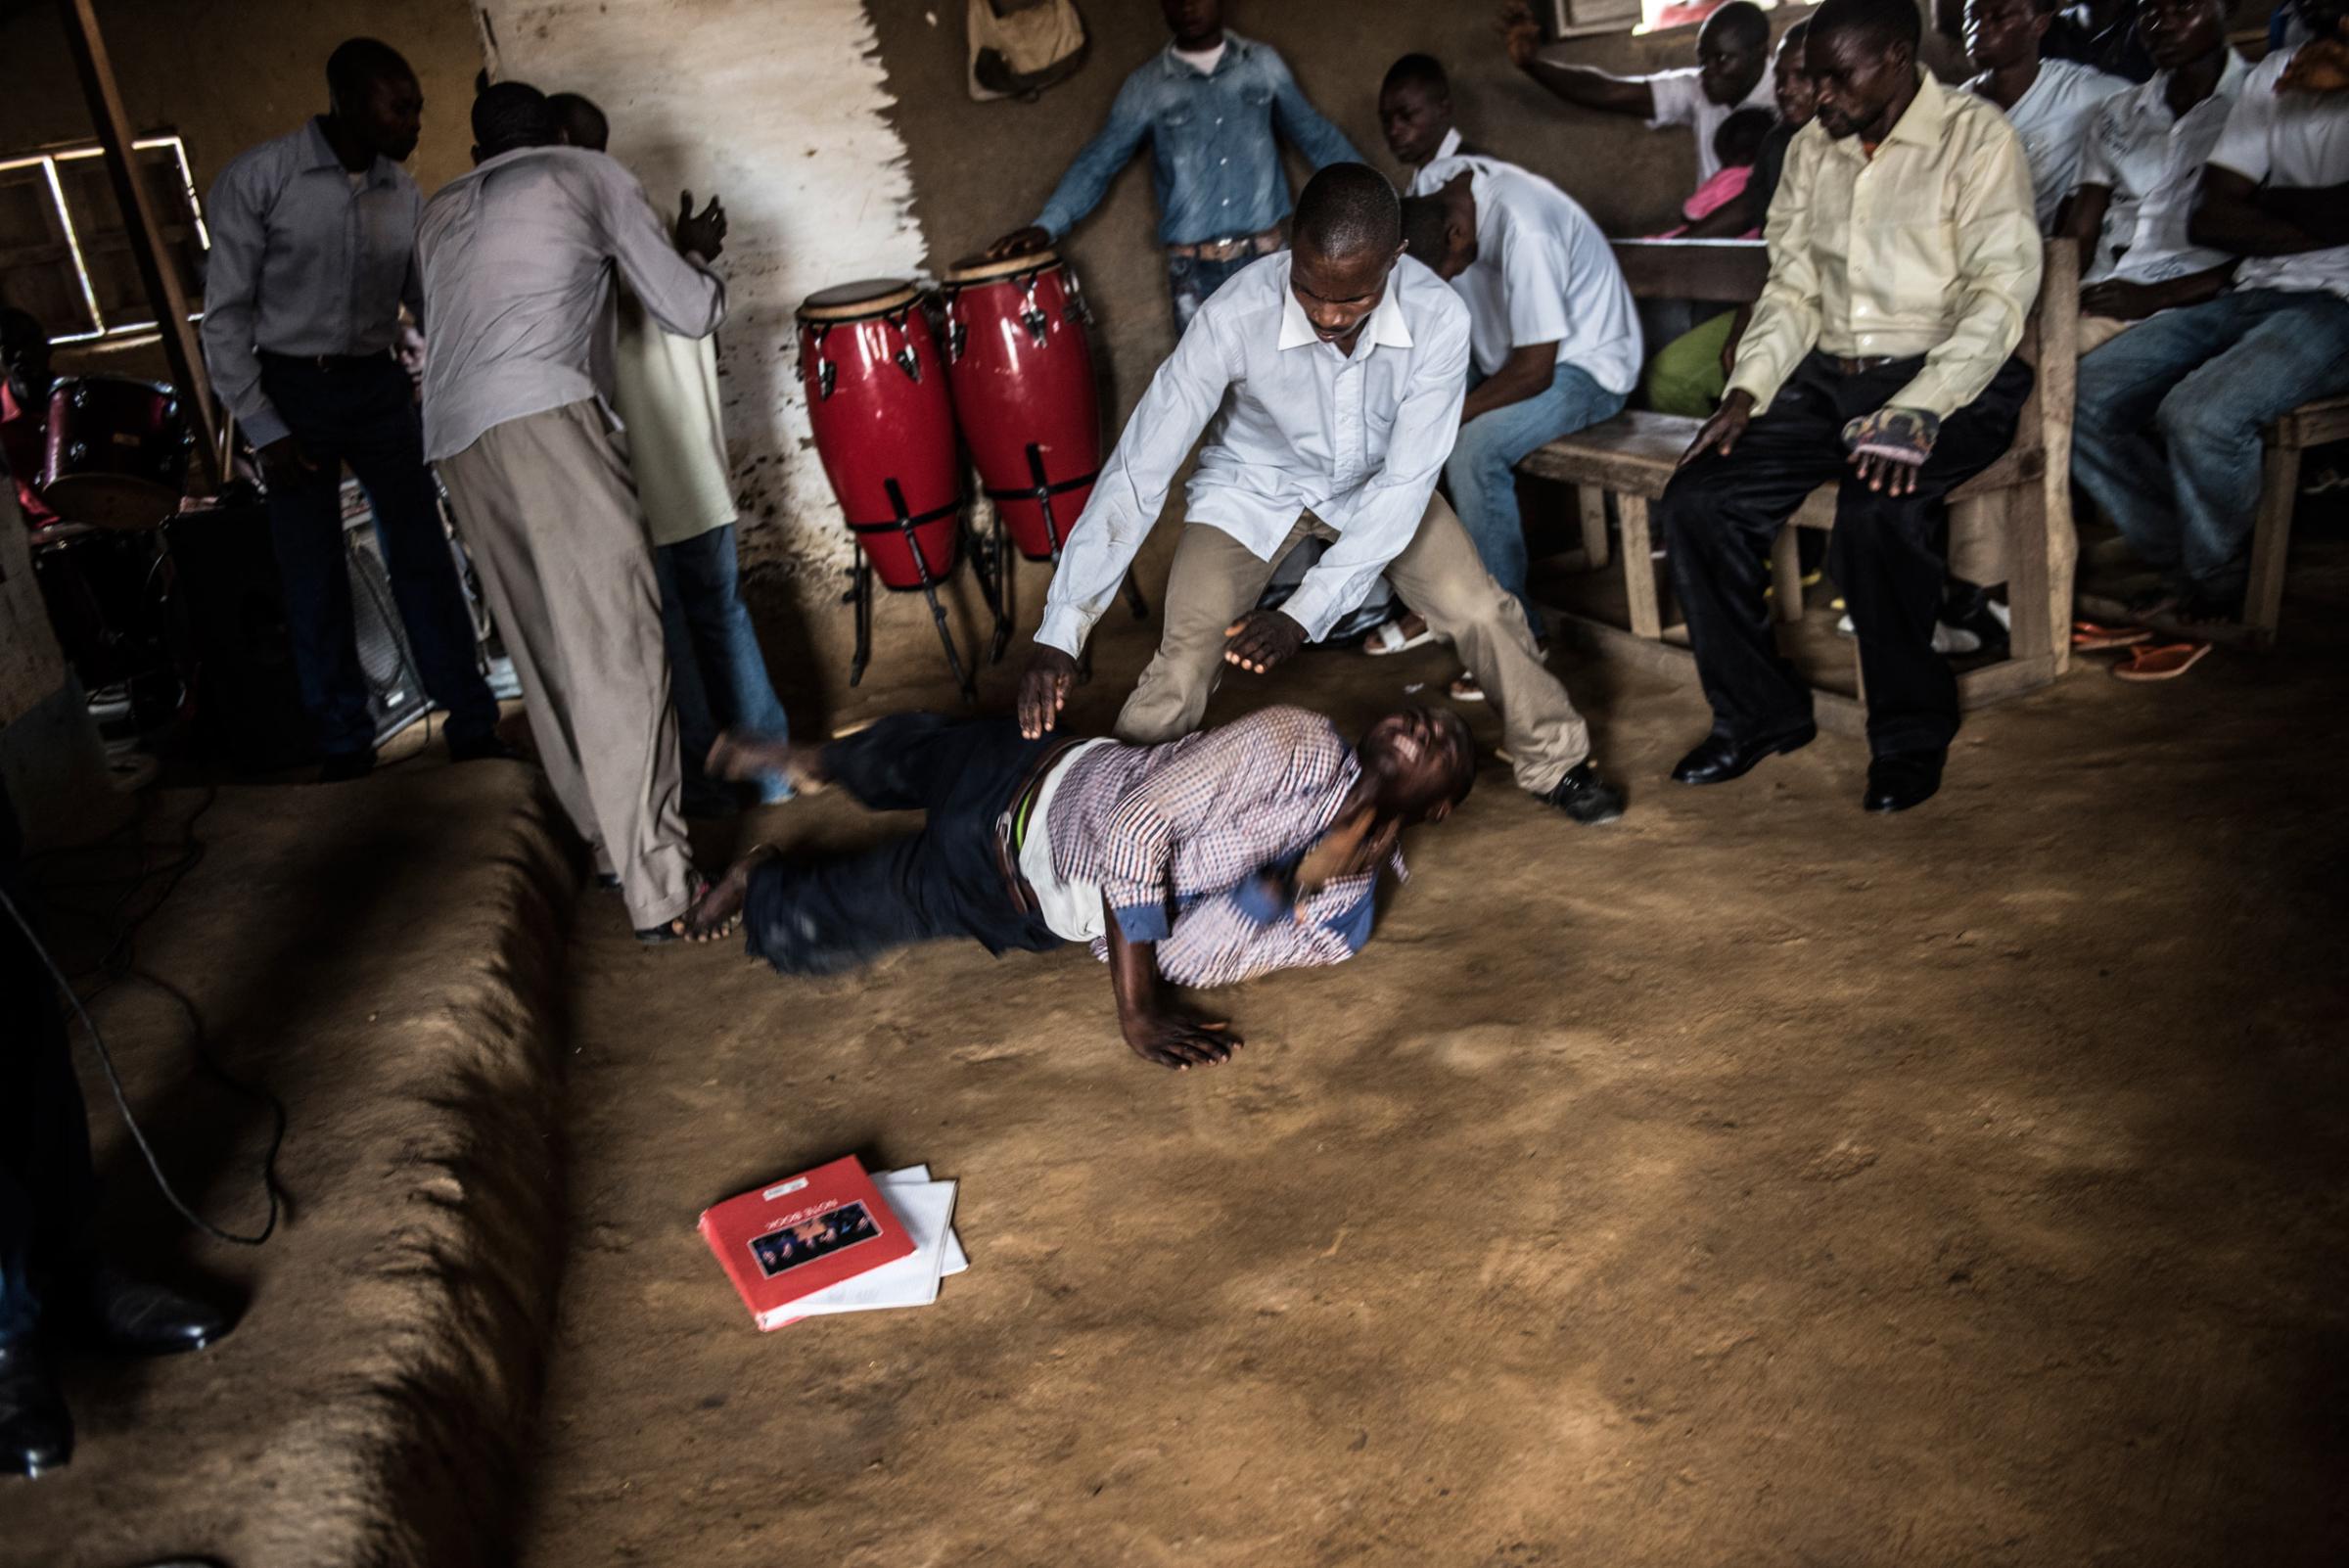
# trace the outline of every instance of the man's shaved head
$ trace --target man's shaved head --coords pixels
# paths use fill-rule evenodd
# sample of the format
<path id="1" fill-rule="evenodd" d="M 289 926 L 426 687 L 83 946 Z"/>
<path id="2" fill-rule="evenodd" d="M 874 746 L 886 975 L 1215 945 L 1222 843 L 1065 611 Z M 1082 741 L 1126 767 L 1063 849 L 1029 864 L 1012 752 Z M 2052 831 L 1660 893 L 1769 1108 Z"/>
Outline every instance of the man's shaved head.
<path id="1" fill-rule="evenodd" d="M 1770 26 L 1766 14 L 1750 0 L 1731 0 L 1708 16 L 1699 33 L 1716 33 L 1722 41 L 1743 50 L 1765 52 L 1770 46 Z"/>
<path id="2" fill-rule="evenodd" d="M 1390 68 L 1382 83 L 1382 90 L 1407 85 L 1423 88 L 1439 96 L 1448 98 L 1450 92 L 1447 74 L 1441 63 L 1434 57 L 1423 53 L 1411 53 L 1399 58 Z"/>
<path id="3" fill-rule="evenodd" d="M 1881 51 L 1905 46 L 1913 55 L 1921 40 L 1921 20 L 1917 8 L 1909 0 L 1825 0 L 1810 18 L 1809 47 L 1814 49 L 1833 38 L 1844 37 Z"/>
<path id="4" fill-rule="evenodd" d="M 608 148 L 610 130 L 608 118 L 594 103 L 579 93 L 563 92 L 550 95 L 546 101 L 558 138 L 564 145 L 601 152 Z"/>
<path id="5" fill-rule="evenodd" d="M 330 55 L 325 67 L 331 101 L 340 106 L 356 106 L 364 99 L 369 88 L 378 81 L 398 78 L 415 80 L 415 73 L 404 58 L 393 47 L 371 37 L 355 37 L 343 42 Z"/>
<path id="6" fill-rule="evenodd" d="M 1342 162 L 1325 166 L 1309 181 L 1297 204 L 1294 226 L 1295 245 L 1333 261 L 1367 255 L 1391 256 L 1403 244 L 1399 196 L 1385 177 L 1363 163 Z"/>
<path id="7" fill-rule="evenodd" d="M 491 84 L 477 97 L 470 116 L 475 141 L 474 156 L 477 163 L 517 149 L 552 145 L 556 140 L 555 124 L 545 95 L 529 84 L 508 81 Z"/>

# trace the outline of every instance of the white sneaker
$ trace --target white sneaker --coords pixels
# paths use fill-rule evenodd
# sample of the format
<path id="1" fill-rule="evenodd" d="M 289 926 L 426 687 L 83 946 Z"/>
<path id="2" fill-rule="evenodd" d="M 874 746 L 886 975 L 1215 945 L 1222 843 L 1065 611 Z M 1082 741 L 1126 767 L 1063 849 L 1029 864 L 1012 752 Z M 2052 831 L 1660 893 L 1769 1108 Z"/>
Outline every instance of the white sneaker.
<path id="1" fill-rule="evenodd" d="M 1935 652 L 1945 655 L 1960 655 L 1978 651 L 1982 645 L 1979 636 L 1969 630 L 1936 623 L 1932 645 Z M 1848 613 L 1839 619 L 1835 628 L 1837 635 L 1847 638 L 1856 638 L 1856 628 L 1852 618 Z M 1996 606 L 1994 611 L 2004 624 L 2007 620 L 2007 612 L 2004 606 Z"/>

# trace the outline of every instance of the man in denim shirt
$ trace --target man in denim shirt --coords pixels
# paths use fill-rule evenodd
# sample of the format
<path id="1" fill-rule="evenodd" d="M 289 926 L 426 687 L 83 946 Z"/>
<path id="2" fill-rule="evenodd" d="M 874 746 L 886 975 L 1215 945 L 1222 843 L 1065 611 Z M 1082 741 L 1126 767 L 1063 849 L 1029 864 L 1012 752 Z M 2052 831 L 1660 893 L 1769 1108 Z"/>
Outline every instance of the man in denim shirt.
<path id="1" fill-rule="evenodd" d="M 1106 126 L 1079 153 L 1034 224 L 1005 236 L 989 250 L 991 257 L 1012 255 L 1051 246 L 1097 206 L 1111 181 L 1147 136 L 1152 146 L 1154 185 L 1162 215 L 1157 236 L 1167 252 L 1176 332 L 1186 328 L 1201 302 L 1251 260 L 1281 249 L 1279 226 L 1291 206 L 1274 132 L 1275 126 L 1319 167 L 1361 160 L 1345 136 L 1307 101 L 1284 63 L 1273 49 L 1223 30 L 1221 0 L 1161 0 L 1174 38 L 1166 49 L 1131 74 L 1114 101 Z"/>

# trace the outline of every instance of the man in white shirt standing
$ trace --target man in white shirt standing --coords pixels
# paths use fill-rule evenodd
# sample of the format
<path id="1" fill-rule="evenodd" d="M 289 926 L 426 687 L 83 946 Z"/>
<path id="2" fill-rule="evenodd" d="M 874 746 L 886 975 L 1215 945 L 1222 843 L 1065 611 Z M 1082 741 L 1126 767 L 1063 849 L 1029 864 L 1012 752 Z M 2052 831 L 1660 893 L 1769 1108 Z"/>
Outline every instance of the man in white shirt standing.
<path id="1" fill-rule="evenodd" d="M 544 95 L 519 82 L 489 86 L 473 106 L 476 168 L 444 186 L 425 208 L 418 251 L 433 341 L 424 393 L 426 450 L 448 489 L 524 687 L 539 757 L 560 804 L 594 853 L 599 873 L 617 881 L 641 941 L 673 941 L 698 888 L 679 807 L 679 759 L 655 568 L 628 463 L 590 367 L 599 335 L 609 332 L 615 277 L 625 284 L 658 326 L 686 337 L 708 337 L 724 317 L 725 287 L 706 264 L 718 254 L 726 224 L 715 201 L 696 215 L 688 198 L 672 233 L 626 169 L 602 154 L 558 145 Z"/>
<path id="2" fill-rule="evenodd" d="M 1544 443 L 1619 413 L 1639 373 L 1643 343 L 1634 301 L 1606 239 L 1584 210 L 1552 183 L 1502 161 L 1453 162 L 1431 165 L 1443 181 L 1434 194 L 1405 203 L 1405 232 L 1409 254 L 1450 282 L 1470 312 L 1472 371 L 1458 437 L 1445 470 L 1452 505 L 1494 579 L 1518 598 L 1539 637 L 1543 621 L 1527 593 L 1528 556 L 1515 487 L 1515 463 Z M 1471 680 L 1454 685 L 1454 697 L 1479 696 Z"/>
<path id="3" fill-rule="evenodd" d="M 1162 645 L 1116 722 L 1121 740 L 1166 742 L 1196 729 L 1225 665 L 1263 674 L 1355 609 L 1381 572 L 1455 648 L 1498 709 L 1517 783 L 1582 823 L 1620 816 L 1624 796 L 1590 764 L 1588 729 L 1557 680 L 1543 667 L 1518 601 L 1493 580 L 1435 484 L 1457 431 L 1470 352 L 1469 314 L 1450 289 L 1403 252 L 1399 202 L 1387 180 L 1362 164 L 1335 164 L 1316 175 L 1298 201 L 1294 250 L 1254 263 L 1207 300 L 1136 407 L 1065 548 L 1020 690 L 1020 725 L 1030 737 L 1051 729 L 1077 672 L 1077 655 L 1159 515 L 1170 484 L 1203 429 L 1211 431 L 1187 492 L 1186 523 L 1165 589 Z M 1279 611 L 1250 611 L 1285 549 L 1311 535 L 1333 543 Z"/>
<path id="4" fill-rule="evenodd" d="M 2084 257 L 2079 351 L 2089 353 L 2136 322 L 2165 309 L 2206 301 L 2220 294 L 2234 273 L 2235 256 L 2192 243 L 2188 231 L 2205 164 L 2251 68 L 2227 43 L 2224 0 L 2146 0 L 2140 14 L 2139 32 L 2158 70 L 2153 80 L 2103 102 L 2087 135 L 2067 228 Z"/>
<path id="5" fill-rule="evenodd" d="M 1699 186 L 1719 171 L 1721 163 L 1713 145 L 1715 132 L 1729 114 L 1744 108 L 1773 110 L 1773 90 L 1769 78 L 1770 27 L 1766 14 L 1749 0 L 1730 0 L 1708 17 L 1697 32 L 1697 65 L 1637 76 L 1622 76 L 1556 59 L 1560 46 L 1543 46 L 1541 26 L 1524 0 L 1511 0 L 1500 21 L 1511 63 L 1557 96 L 1584 108 L 1643 118 L 1651 129 L 1683 124 L 1691 129 Z"/>
<path id="6" fill-rule="evenodd" d="M 2268 57 L 2248 72 L 2206 164 L 2188 237 L 2192 244 L 2241 256 L 2231 290 L 2206 303 L 2164 311 L 2106 344 L 2080 362 L 2073 474 L 2165 583 L 2139 609 L 2189 619 L 2235 619 L 2241 615 L 2249 541 L 2261 488 L 2262 427 L 2302 402 L 2349 392 L 2349 0 L 2300 0 L 2312 41 Z"/>
<path id="7" fill-rule="evenodd" d="M 2020 139 L 2032 173 L 2036 216 L 2043 233 L 2054 233 L 2062 205 L 2075 184 L 2088 125 L 2105 101 L 2131 88 L 2128 80 L 2072 61 L 2041 58 L 2039 47 L 2056 12 L 2055 0 L 1965 0 L 1964 39 L 1970 61 L 1979 73 L 1967 82 L 1966 89 L 2001 107 Z"/>

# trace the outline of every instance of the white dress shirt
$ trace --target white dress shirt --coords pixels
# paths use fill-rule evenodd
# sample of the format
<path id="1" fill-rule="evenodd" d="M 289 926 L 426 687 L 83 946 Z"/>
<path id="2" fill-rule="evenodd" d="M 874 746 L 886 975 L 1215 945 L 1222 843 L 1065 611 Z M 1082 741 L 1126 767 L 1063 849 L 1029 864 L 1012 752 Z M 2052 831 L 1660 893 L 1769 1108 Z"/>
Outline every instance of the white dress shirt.
<path id="1" fill-rule="evenodd" d="M 590 366 L 609 367 L 615 267 L 657 325 L 687 338 L 707 337 L 724 318 L 725 286 L 696 258 L 678 254 L 668 224 L 627 170 L 601 152 L 545 146 L 501 154 L 442 187 L 425 207 L 418 247 L 431 336 L 423 394 L 426 457 L 435 461 L 461 452 L 494 425 L 610 393 Z"/>
<path id="2" fill-rule="evenodd" d="M 1413 173 L 1405 194 L 1411 197 L 1433 194 L 1454 170 L 1447 170 L 1439 177 L 1438 166 L 1463 160 L 1480 164 L 1486 160 L 1462 153 L 1463 139 L 1455 126 L 1449 128 L 1432 157 Z"/>
<path id="3" fill-rule="evenodd" d="M 2277 94 L 2276 83 L 2297 49 L 2271 55 L 2248 71 L 2209 161 L 2257 182 L 2283 189 L 2325 188 L 2349 181 L 2349 92 Z M 2235 289 L 2323 290 L 2349 300 L 2349 245 L 2287 255 L 2245 257 L 2234 278 Z"/>
<path id="4" fill-rule="evenodd" d="M 2005 115 L 2021 141 L 2033 181 L 2035 214 L 2043 234 L 2049 232 L 2061 205 L 2075 187 L 2089 125 L 2106 101 L 2131 89 L 2132 82 L 2069 60 L 2044 59 L 2032 85 Z M 1967 90 L 1985 96 L 1986 75 L 1967 82 Z"/>
<path id="5" fill-rule="evenodd" d="M 2188 231 L 2203 171 L 2250 68 L 2232 48 L 2214 90 L 2181 116 L 2173 115 L 2166 99 L 2171 72 L 2159 72 L 2149 81 L 2103 102 L 2084 143 L 2077 186 L 2106 188 L 2110 194 L 2096 251 L 2082 277 L 2085 284 L 2114 278 L 2135 283 L 2155 283 L 2208 270 L 2233 259 L 2227 253 L 2193 245 Z"/>
<path id="6" fill-rule="evenodd" d="M 1158 519 L 1169 485 L 1202 430 L 1214 423 L 1187 490 L 1186 521 L 1219 529 L 1267 562 L 1307 510 L 1341 535 L 1282 607 L 1315 641 L 1360 602 L 1385 567 L 1412 538 L 1456 435 L 1470 350 L 1468 310 L 1435 273 L 1406 256 L 1398 261 L 1350 356 L 1318 339 L 1289 286 L 1291 255 L 1282 252 L 1244 268 L 1207 300 L 1137 405 L 1071 533 L 1049 589 L 1038 641 L 1075 655 L 1116 593 L 1140 544 Z"/>
<path id="7" fill-rule="evenodd" d="M 1690 126 L 1694 135 L 1698 185 L 1712 178 L 1723 167 L 1713 146 L 1716 130 L 1732 113 L 1748 108 L 1765 110 L 1776 115 L 1773 72 L 1765 69 L 1755 85 L 1738 104 L 1725 106 L 1714 102 L 1702 89 L 1700 68 L 1685 67 L 1640 77 L 1649 86 L 1654 112 L 1647 123 L 1651 129 L 1682 124 Z"/>
<path id="8" fill-rule="evenodd" d="M 393 343 L 403 302 L 421 316 L 422 296 L 414 260 L 421 198 L 406 170 L 379 156 L 360 175 L 346 171 L 314 117 L 299 129 L 253 148 L 231 161 L 214 182 L 206 207 L 209 235 L 202 339 L 207 365 L 219 396 L 257 446 L 288 436 L 287 426 L 261 390 L 257 349 L 294 357 L 385 354 Z"/>
<path id="9" fill-rule="evenodd" d="M 1451 283 L 1470 311 L 1473 360 L 1481 375 L 1494 375 L 1516 346 L 1556 342 L 1555 363 L 1574 363 L 1610 392 L 1628 393 L 1637 381 L 1642 359 L 1642 335 L 1633 299 L 1606 238 L 1583 208 L 1550 181 L 1498 160 L 1456 159 L 1429 164 L 1448 179 L 1468 168 L 1477 214 L 1478 259 Z"/>

